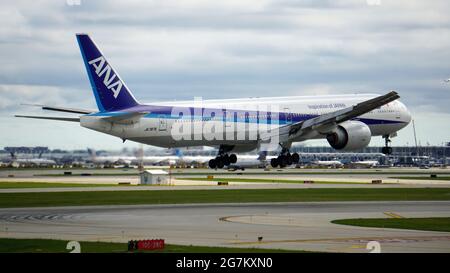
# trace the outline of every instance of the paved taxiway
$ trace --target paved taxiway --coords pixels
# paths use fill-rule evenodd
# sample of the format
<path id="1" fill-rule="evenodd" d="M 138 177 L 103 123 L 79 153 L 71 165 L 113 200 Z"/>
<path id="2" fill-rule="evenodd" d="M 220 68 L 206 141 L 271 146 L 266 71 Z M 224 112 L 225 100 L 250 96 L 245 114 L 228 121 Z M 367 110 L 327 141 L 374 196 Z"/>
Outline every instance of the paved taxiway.
<path id="1" fill-rule="evenodd" d="M 376 240 L 380 242 L 382 252 L 450 252 L 450 232 L 415 231 L 409 230 L 355 227 L 331 224 L 330 220 L 346 218 L 359 218 L 388 217 L 384 212 L 407 217 L 450 216 L 450 201 L 416 201 L 414 202 L 332 202 L 282 203 L 220 204 L 110 206 L 78 207 L 0 209 L 0 237 L 35 238 L 46 238 L 74 240 L 126 241 L 130 239 L 157 238 L 164 238 L 168 243 L 183 244 L 238 247 L 256 247 L 341 252 L 367 252 L 366 245 L 368 241 Z M 258 242 L 260 235 L 262 240 Z"/>

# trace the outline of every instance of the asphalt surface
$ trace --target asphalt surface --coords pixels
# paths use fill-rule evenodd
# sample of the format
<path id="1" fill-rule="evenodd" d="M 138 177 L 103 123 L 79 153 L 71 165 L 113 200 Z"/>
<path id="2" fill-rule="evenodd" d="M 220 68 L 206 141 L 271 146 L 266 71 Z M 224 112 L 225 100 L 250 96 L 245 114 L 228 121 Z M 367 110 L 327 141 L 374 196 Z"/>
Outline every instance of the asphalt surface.
<path id="1" fill-rule="evenodd" d="M 400 217 L 450 217 L 450 201 L 416 201 L 414 202 L 338 202 L 222 204 L 112 206 L 0 209 L 0 237 L 29 238 L 44 238 L 72 240 L 112 241 L 123 242 L 133 239 L 163 238 L 168 243 L 177 244 L 240 247 L 254 247 L 336 252 L 368 252 L 366 246 L 369 241 L 379 241 L 382 252 L 450 252 L 450 232 L 415 231 L 409 230 L 355 227 L 331 224 L 330 220 L 348 218 L 360 218 L 389 217 L 393 215 Z"/>

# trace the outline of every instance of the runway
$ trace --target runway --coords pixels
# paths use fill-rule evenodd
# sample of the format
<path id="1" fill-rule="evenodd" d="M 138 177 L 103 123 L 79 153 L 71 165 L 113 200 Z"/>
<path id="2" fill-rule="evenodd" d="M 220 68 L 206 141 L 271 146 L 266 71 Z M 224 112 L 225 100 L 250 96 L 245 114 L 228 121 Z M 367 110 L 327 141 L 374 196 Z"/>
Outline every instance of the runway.
<path id="1" fill-rule="evenodd" d="M 168 243 L 176 244 L 239 247 L 255 247 L 334 252 L 367 252 L 366 247 L 367 242 L 375 240 L 381 243 L 381 252 L 450 252 L 450 232 L 437 232 L 343 226 L 330 223 L 333 219 L 388 217 L 389 212 L 405 217 L 450 217 L 450 201 L 392 202 L 334 202 L 279 203 L 169 205 L 106 206 L 80 207 L 0 209 L 0 236 L 20 238 L 46 238 L 70 240 L 115 241 L 122 242 L 132 239 L 163 238 Z M 258 242 L 258 236 L 263 238 Z"/>

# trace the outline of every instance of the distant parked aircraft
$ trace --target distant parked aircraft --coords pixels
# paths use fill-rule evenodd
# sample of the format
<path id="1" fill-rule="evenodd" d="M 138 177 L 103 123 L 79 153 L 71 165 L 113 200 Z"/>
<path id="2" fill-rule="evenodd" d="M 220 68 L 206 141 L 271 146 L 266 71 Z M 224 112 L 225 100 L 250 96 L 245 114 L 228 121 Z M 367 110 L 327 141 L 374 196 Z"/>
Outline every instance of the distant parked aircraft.
<path id="1" fill-rule="evenodd" d="M 343 163 L 337 160 L 330 160 L 328 161 L 319 160 L 315 161 L 310 162 L 314 165 L 320 166 L 337 167 L 342 167 L 343 165 Z"/>

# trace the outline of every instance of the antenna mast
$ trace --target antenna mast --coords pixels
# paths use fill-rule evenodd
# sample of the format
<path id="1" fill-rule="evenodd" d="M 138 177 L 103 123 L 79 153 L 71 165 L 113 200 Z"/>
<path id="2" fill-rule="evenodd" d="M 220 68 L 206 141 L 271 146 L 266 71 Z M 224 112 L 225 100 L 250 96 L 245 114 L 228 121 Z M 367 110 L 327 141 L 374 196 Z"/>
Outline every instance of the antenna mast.
<path id="1" fill-rule="evenodd" d="M 416 156 L 419 156 L 418 150 L 417 139 L 416 135 L 415 122 L 413 118 L 412 122 L 413 126 L 414 136 L 416 151 Z"/>

